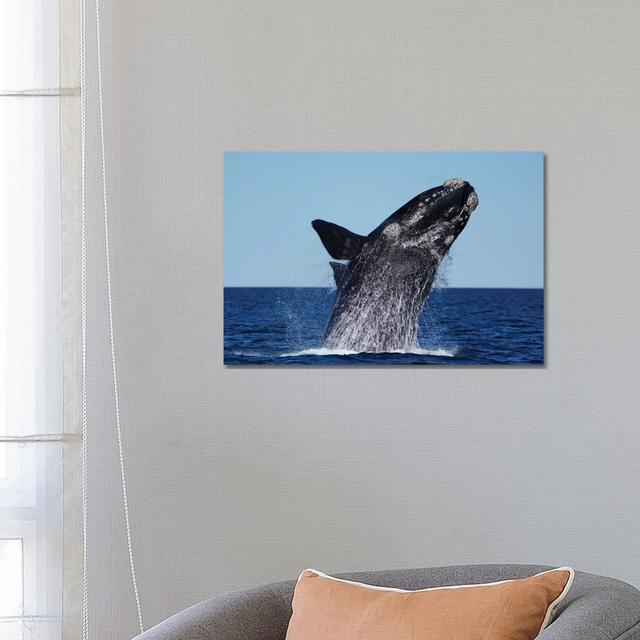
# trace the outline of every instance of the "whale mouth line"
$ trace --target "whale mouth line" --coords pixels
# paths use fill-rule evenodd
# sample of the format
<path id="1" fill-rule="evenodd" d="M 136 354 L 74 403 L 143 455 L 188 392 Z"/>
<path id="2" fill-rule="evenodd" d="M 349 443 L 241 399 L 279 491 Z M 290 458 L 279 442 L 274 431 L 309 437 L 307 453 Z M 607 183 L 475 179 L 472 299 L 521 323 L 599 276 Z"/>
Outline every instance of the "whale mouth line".
<path id="1" fill-rule="evenodd" d="M 455 225 L 461 223 L 466 223 L 471 215 L 477 207 L 478 203 L 478 198 L 474 189 L 470 187 L 471 190 L 464 196 L 459 203 L 450 207 L 450 208 L 443 212 L 440 219 L 443 222 Z M 456 191 L 459 189 L 455 189 L 452 191 Z"/>
<path id="2" fill-rule="evenodd" d="M 473 212 L 478 204 L 478 197 L 472 185 L 466 181 L 460 178 L 452 178 L 444 182 L 441 188 L 441 192 L 437 197 L 437 201 L 449 196 L 453 196 L 453 194 L 460 194 L 460 199 L 457 205 L 460 209 L 459 213 L 464 214 L 469 214 Z"/>

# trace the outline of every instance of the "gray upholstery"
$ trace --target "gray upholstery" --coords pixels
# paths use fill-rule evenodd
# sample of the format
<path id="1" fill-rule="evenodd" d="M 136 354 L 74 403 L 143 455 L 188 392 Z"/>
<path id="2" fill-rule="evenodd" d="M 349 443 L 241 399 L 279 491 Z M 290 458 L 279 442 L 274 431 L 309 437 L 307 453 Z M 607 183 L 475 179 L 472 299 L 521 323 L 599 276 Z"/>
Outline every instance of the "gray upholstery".
<path id="1" fill-rule="evenodd" d="M 198 604 L 175 615 L 139 636 L 138 640 L 284 640 L 291 611 L 290 607 L 295 581 L 265 585 L 251 590 L 219 596 Z M 540 640 L 640 640 L 640 591 L 623 582 L 610 578 L 577 572 L 574 583 L 551 625 L 539 636 Z M 526 577 L 550 568 L 531 565 L 466 565 L 462 566 L 341 574 L 346 578 L 372 584 L 413 590 L 440 586 L 487 582 Z"/>

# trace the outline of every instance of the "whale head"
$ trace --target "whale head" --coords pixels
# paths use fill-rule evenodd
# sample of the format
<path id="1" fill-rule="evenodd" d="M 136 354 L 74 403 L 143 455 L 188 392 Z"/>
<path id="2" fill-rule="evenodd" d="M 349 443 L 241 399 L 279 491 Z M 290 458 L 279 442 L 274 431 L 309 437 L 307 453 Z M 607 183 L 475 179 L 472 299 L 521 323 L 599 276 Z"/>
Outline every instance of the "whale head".
<path id="1" fill-rule="evenodd" d="M 465 180 L 456 178 L 445 181 L 442 185 L 419 194 L 390 216 L 376 230 L 383 241 L 400 248 L 422 248 L 434 257 L 442 258 L 465 227 L 478 202 L 474 188 Z"/>
<path id="2" fill-rule="evenodd" d="M 331 257 L 337 260 L 348 261 L 352 264 L 365 262 L 370 263 L 372 258 L 381 264 L 386 263 L 392 266 L 397 277 L 410 277 L 419 272 L 428 276 L 433 274 L 453 243 L 465 227 L 478 202 L 474 188 L 465 180 L 455 178 L 445 181 L 442 185 L 420 193 L 388 217 L 367 236 L 356 234 L 341 226 L 322 220 L 313 220 L 312 225 Z M 347 271 L 346 264 L 332 263 L 336 283 L 340 282 Z"/>

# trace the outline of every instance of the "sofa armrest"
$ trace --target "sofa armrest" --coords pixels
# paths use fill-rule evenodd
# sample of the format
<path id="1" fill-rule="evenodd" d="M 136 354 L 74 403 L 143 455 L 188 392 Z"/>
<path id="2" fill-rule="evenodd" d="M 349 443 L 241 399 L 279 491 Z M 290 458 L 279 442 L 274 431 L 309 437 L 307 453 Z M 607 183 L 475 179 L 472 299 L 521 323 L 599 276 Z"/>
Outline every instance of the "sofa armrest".
<path id="1" fill-rule="evenodd" d="M 576 578 L 566 598 L 560 606 L 552 624 L 538 636 L 538 640 L 640 640 L 640 593 L 632 586 L 618 580 L 577 572 Z"/>
<path id="2" fill-rule="evenodd" d="M 291 602 L 292 582 L 270 584 L 247 591 L 225 594 L 199 603 L 174 615 L 135 638 L 135 640 L 284 640 L 291 612 Z"/>

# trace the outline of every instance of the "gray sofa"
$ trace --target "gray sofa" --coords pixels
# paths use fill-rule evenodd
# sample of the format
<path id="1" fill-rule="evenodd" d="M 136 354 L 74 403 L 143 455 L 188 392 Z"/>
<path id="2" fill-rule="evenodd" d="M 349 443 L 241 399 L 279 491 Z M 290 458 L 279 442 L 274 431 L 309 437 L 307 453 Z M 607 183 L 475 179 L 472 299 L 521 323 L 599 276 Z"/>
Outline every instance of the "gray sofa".
<path id="1" fill-rule="evenodd" d="M 173 616 L 137 637 L 137 640 L 284 640 L 291 611 L 291 603 L 295 580 L 264 585 L 250 590 L 218 596 L 189 608 Z M 539 640 L 640 640 L 640 592 L 629 584 L 609 578 L 576 571 L 575 581 L 551 625 L 539 636 Z M 550 568 L 531 565 L 466 565 L 448 567 L 341 574 L 341 577 L 366 583 L 412 590 L 439 586 L 489 582 L 526 577 Z"/>

